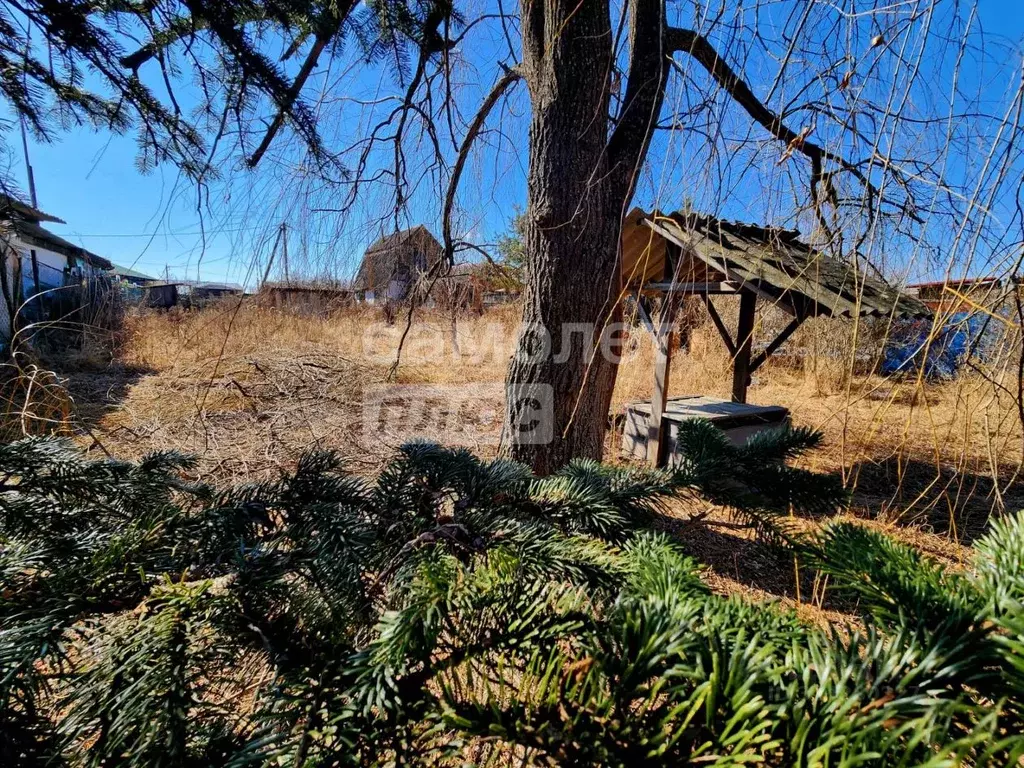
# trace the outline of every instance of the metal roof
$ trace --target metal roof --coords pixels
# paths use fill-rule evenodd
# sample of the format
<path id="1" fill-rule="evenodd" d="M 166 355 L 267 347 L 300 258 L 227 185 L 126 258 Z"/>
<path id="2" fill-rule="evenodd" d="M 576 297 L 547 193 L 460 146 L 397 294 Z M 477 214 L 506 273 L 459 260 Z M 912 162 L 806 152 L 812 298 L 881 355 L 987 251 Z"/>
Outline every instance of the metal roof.
<path id="1" fill-rule="evenodd" d="M 175 283 L 181 286 L 189 287 L 193 289 L 204 290 L 220 291 L 236 293 L 243 293 L 244 289 L 242 285 L 236 283 L 216 282 L 193 280 L 180 280 Z"/>
<path id="2" fill-rule="evenodd" d="M 642 214 L 634 220 L 666 240 L 679 246 L 726 280 L 740 283 L 795 315 L 884 316 L 907 318 L 931 316 L 931 311 L 923 302 L 894 288 L 878 276 L 865 274 L 863 267 L 831 258 L 799 240 L 799 231 L 725 221 L 706 215 L 679 212 L 666 215 L 656 211 L 649 214 Z"/>
<path id="3" fill-rule="evenodd" d="M 0 194 L 0 212 L 12 213 L 15 217 L 35 222 L 40 222 L 42 221 L 63 224 L 67 222 L 51 214 L 46 213 L 9 195 Z"/>
<path id="4" fill-rule="evenodd" d="M 104 258 L 68 241 L 40 226 L 40 222 L 65 223 L 62 219 L 44 212 L 9 195 L 0 194 L 0 220 L 6 221 L 6 226 L 15 231 L 21 239 L 29 245 L 47 249 L 68 257 L 81 259 L 101 269 L 109 270 L 113 266 L 111 262 Z"/>
<path id="5" fill-rule="evenodd" d="M 121 266 L 115 264 L 110 271 L 116 276 L 139 279 L 143 279 L 149 281 L 154 281 L 154 278 L 131 268 Z"/>
<path id="6" fill-rule="evenodd" d="M 156 288 L 173 286 L 194 289 L 220 291 L 235 293 L 244 293 L 244 286 L 234 283 L 228 283 L 203 281 L 182 279 L 173 279 L 169 280 L 161 280 L 152 282 L 145 286 L 145 288 Z"/>
<path id="7" fill-rule="evenodd" d="M 110 270 L 114 265 L 108 260 L 60 237 L 32 221 L 16 219 L 9 224 L 21 239 L 30 245 L 34 245 L 63 255 L 81 259 L 101 269 Z"/>

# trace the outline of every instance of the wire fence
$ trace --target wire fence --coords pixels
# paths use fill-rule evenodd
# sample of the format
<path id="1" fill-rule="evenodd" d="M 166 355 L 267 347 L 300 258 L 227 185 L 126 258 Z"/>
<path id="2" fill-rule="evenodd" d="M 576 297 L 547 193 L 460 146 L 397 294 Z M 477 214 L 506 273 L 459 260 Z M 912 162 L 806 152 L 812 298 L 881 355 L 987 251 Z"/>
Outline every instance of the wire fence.
<path id="1" fill-rule="evenodd" d="M 122 327 L 124 309 L 119 290 L 109 277 L 78 267 L 57 268 L 38 261 L 34 264 L 23 254 L 16 266 L 18 274 L 12 275 L 11 287 L 18 293 L 2 297 L 6 308 L 4 341 L 16 347 L 17 343 L 27 343 L 37 348 L 50 346 L 55 348 L 80 347 L 92 338 L 110 339 L 117 335 Z"/>

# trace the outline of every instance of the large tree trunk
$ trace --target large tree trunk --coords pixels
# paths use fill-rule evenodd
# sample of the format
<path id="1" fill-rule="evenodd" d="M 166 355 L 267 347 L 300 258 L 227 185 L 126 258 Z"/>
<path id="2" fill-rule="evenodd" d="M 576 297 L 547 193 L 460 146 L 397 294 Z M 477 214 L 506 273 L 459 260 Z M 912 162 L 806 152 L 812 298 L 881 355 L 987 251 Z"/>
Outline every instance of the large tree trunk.
<path id="1" fill-rule="evenodd" d="M 600 333 L 615 304 L 617 249 L 622 198 L 616 199 L 607 181 L 608 108 L 611 49 L 609 7 L 606 0 L 524 0 L 522 7 L 524 50 L 523 72 L 530 91 L 532 109 L 525 246 L 527 255 L 523 337 L 508 373 L 507 452 L 543 474 L 552 471 L 576 456 L 600 458 L 615 366 L 599 350 Z M 532 435 L 515 431 L 517 424 L 543 419 Z M 534 392 L 541 409 L 535 413 L 528 402 Z M 550 345 L 539 340 L 542 335 L 550 336 Z"/>
<path id="2" fill-rule="evenodd" d="M 631 77 L 615 133 L 610 135 L 609 101 L 612 60 L 612 41 L 608 0 L 522 0 L 523 38 L 523 73 L 530 92 L 532 109 L 525 246 L 527 252 L 524 329 L 507 377 L 506 453 L 531 465 L 538 474 L 547 474 L 575 457 L 601 458 L 608 413 L 617 369 L 616 348 L 600 341 L 618 318 L 618 258 L 621 221 L 633 192 L 636 171 L 649 143 L 650 117 L 660 108 L 667 57 L 661 55 L 661 0 L 631 0 Z M 550 337 L 550 348 L 537 340 L 542 335 Z"/>
<path id="3" fill-rule="evenodd" d="M 529 261 L 523 318 L 524 336 L 510 365 L 507 382 L 509 395 L 506 424 L 511 432 L 521 424 L 533 425 L 532 430 L 509 434 L 508 454 L 531 465 L 540 474 L 550 473 L 576 456 L 600 459 L 616 371 L 615 350 L 601 344 L 601 333 L 614 319 L 614 287 L 618 233 L 617 209 L 604 209 L 604 221 L 595 204 L 594 209 L 574 217 L 534 220 L 527 227 Z"/>

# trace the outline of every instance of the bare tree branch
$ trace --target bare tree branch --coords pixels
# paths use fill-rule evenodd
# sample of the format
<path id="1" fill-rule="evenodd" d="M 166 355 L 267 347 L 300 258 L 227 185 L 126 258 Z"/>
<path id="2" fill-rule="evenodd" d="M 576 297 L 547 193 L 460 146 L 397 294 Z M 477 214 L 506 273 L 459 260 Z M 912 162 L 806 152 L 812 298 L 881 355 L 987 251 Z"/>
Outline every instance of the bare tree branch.
<path id="1" fill-rule="evenodd" d="M 664 6 L 660 0 L 631 0 L 629 4 L 630 15 L 629 40 L 631 55 L 623 103 L 608 148 L 610 164 L 616 174 L 622 189 L 627 190 L 626 199 L 630 199 L 641 167 L 644 161 L 661 111 L 670 62 L 670 51 L 665 47 L 664 22 Z"/>
<path id="2" fill-rule="evenodd" d="M 425 278 L 427 283 L 424 293 L 428 296 L 440 276 L 448 271 L 453 263 L 455 246 L 452 235 L 451 217 L 458 185 L 473 142 L 480 132 L 488 116 L 508 88 L 522 78 L 522 71 L 517 67 L 507 68 L 485 98 L 470 124 L 460 147 L 445 197 L 442 222 L 444 257 L 433 264 Z M 410 330 L 417 302 L 413 300 L 409 302 L 405 325 L 396 350 L 395 359 L 389 368 L 387 376 L 390 380 L 396 375 L 406 338 Z"/>
<path id="3" fill-rule="evenodd" d="M 491 111 L 508 88 L 522 78 L 522 73 L 519 67 L 507 68 L 488 94 L 468 127 L 460 147 L 445 196 L 442 219 L 445 260 L 448 265 L 452 263 L 454 248 L 451 227 L 451 215 L 459 182 L 472 145 L 482 128 Z"/>
<path id="4" fill-rule="evenodd" d="M 771 111 L 762 101 L 758 99 L 744 79 L 738 75 L 718 53 L 705 36 L 693 30 L 674 27 L 667 27 L 664 32 L 667 51 L 686 53 L 700 64 L 730 96 L 738 104 L 760 125 L 776 138 L 787 144 L 787 155 L 797 151 L 810 159 L 812 168 L 811 179 L 811 194 L 816 208 L 818 204 L 818 184 L 829 179 L 829 173 L 823 169 L 824 161 L 829 161 L 855 176 L 868 190 L 872 196 L 881 199 L 881 194 L 858 167 L 844 158 L 828 151 L 808 139 L 809 129 L 797 132 L 784 123 L 781 116 Z M 902 211 L 920 224 L 923 220 L 912 210 L 904 206 Z"/>
<path id="5" fill-rule="evenodd" d="M 330 36 L 322 33 L 318 33 L 298 73 L 289 88 L 272 121 L 259 145 L 245 163 L 250 169 L 256 167 L 274 139 L 284 122 L 286 114 L 292 109 L 301 91 L 317 63 L 321 54 L 330 40 Z"/>

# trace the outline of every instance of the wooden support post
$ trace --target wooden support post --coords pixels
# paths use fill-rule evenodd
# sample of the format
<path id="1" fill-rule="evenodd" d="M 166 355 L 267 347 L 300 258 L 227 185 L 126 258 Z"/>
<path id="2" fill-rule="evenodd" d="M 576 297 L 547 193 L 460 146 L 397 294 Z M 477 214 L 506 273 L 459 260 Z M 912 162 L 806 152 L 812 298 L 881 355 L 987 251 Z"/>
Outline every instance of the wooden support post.
<path id="1" fill-rule="evenodd" d="M 649 315 L 643 303 L 642 297 L 636 304 L 637 314 L 639 318 L 645 327 L 652 335 L 656 339 L 658 335 L 652 320 Z"/>
<path id="2" fill-rule="evenodd" d="M 751 352 L 757 296 L 751 290 L 745 289 L 741 293 L 737 330 L 735 339 L 736 349 L 733 367 L 733 379 L 732 398 L 733 402 L 745 403 L 750 374 Z"/>
<path id="3" fill-rule="evenodd" d="M 791 321 L 766 348 L 753 359 L 749 368 L 750 373 L 755 372 L 797 329 L 803 323 L 804 319 L 803 315 L 799 315 L 791 320 Z"/>
<path id="4" fill-rule="evenodd" d="M 666 450 L 663 417 L 667 402 L 669 377 L 670 373 L 672 350 L 674 346 L 673 339 L 672 325 L 670 321 L 661 323 L 655 338 L 656 358 L 654 376 L 654 389 L 651 402 L 651 412 L 648 425 L 647 448 L 647 460 L 654 467 L 664 465 Z"/>
<path id="5" fill-rule="evenodd" d="M 707 307 L 708 312 L 726 347 L 731 358 L 736 356 L 736 346 L 720 316 L 714 306 L 709 296 L 703 295 L 702 297 Z"/>
<path id="6" fill-rule="evenodd" d="M 37 253 L 35 249 L 30 249 L 31 266 L 32 270 L 34 288 L 33 299 L 40 301 L 42 299 L 35 299 L 41 292 L 39 265 Z"/>

